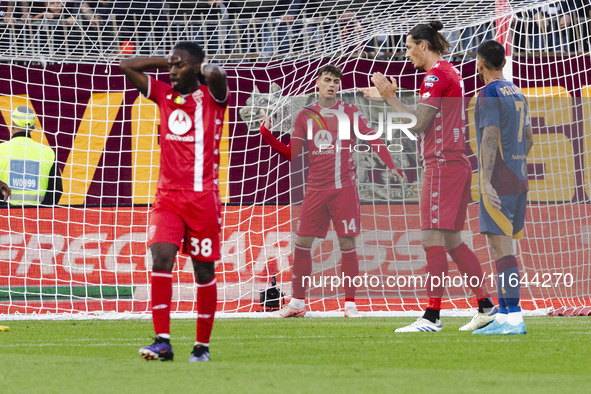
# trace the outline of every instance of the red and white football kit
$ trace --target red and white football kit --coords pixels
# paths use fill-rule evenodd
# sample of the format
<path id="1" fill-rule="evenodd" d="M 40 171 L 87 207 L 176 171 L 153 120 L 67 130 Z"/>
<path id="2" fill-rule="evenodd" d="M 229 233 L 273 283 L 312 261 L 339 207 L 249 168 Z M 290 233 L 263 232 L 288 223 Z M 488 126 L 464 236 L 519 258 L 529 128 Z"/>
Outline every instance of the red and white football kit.
<path id="1" fill-rule="evenodd" d="M 466 155 L 464 130 L 465 126 L 464 97 L 463 81 L 458 70 L 448 62 L 440 59 L 425 75 L 420 90 L 419 105 L 425 105 L 438 109 L 426 131 L 420 135 L 420 152 L 425 170 L 420 203 L 422 229 L 443 229 L 461 231 L 465 223 L 467 207 L 470 200 L 471 167 Z"/>
<path id="2" fill-rule="evenodd" d="M 172 243 L 180 247 L 194 259 L 200 261 L 215 261 L 220 258 L 221 204 L 218 181 L 219 161 L 219 145 L 222 133 L 224 114 L 229 98 L 229 93 L 224 101 L 219 102 L 211 95 L 207 86 L 202 85 L 190 95 L 182 95 L 174 90 L 170 85 L 150 77 L 147 97 L 157 103 L 160 111 L 160 135 L 161 157 L 160 169 L 156 199 L 149 217 L 148 240 L 149 245 L 160 242 Z"/>
<path id="3" fill-rule="evenodd" d="M 296 232 L 297 236 L 325 238 L 332 219 L 338 237 L 349 237 L 358 235 L 360 231 L 360 205 L 356 181 L 356 168 L 353 157 L 354 148 L 357 139 L 352 128 L 357 125 L 358 132 L 364 135 L 375 134 L 369 122 L 356 106 L 339 100 L 330 108 L 323 108 L 317 102 L 306 107 L 296 117 L 294 129 L 289 146 L 282 145 L 267 129 L 261 128 L 263 138 L 289 160 L 298 156 L 304 144 L 308 142 L 308 151 L 309 171 L 306 183 L 306 190 Z M 387 149 L 380 139 L 368 141 L 381 159 L 391 169 L 396 168 Z M 347 138 L 339 138 L 339 119 L 329 110 L 336 110 L 348 117 L 349 125 Z"/>

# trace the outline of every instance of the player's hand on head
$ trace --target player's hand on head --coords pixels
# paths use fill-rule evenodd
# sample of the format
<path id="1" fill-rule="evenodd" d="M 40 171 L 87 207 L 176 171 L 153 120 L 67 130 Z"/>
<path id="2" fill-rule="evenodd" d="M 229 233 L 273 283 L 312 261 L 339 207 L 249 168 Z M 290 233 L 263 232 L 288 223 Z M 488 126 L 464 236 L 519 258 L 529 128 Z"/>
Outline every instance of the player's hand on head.
<path id="1" fill-rule="evenodd" d="M 492 186 L 491 184 L 487 182 L 488 183 L 484 183 L 484 194 L 486 195 L 488 200 L 493 208 L 497 210 L 501 210 L 501 201 L 496 191 Z"/>

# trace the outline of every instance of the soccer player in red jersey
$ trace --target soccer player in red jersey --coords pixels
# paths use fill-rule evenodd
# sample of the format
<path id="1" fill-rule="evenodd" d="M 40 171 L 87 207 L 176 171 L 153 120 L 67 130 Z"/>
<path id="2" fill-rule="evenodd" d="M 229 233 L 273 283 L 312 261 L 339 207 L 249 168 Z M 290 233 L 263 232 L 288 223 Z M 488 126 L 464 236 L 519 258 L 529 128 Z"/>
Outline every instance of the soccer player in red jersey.
<path id="1" fill-rule="evenodd" d="M 395 111 L 414 114 L 418 122 L 411 130 L 420 135 L 420 153 L 423 160 L 424 178 L 420 199 L 422 245 L 426 253 L 428 278 L 427 285 L 428 304 L 424 315 L 411 325 L 397 329 L 396 332 L 433 332 L 442 330 L 440 319 L 441 300 L 444 290 L 443 279 L 448 273 L 447 251 L 465 277 L 478 300 L 479 311 L 471 321 L 459 330 L 472 331 L 485 325 L 494 319 L 497 311 L 484 284 L 482 269 L 476 256 L 462 240 L 460 232 L 465 225 L 467 206 L 470 200 L 471 167 L 466 155 L 464 134 L 465 122 L 463 82 L 459 71 L 451 64 L 442 58 L 450 45 L 439 31 L 444 27 L 437 21 L 429 24 L 420 24 L 411 29 L 406 39 L 406 58 L 410 60 L 415 68 L 427 70 L 420 89 L 420 98 L 415 112 L 409 109 L 396 97 L 397 83 L 394 78 L 387 79 L 382 73 L 374 73 L 371 80 L 376 87 L 360 89 L 367 98 L 382 97 Z"/>
<path id="2" fill-rule="evenodd" d="M 176 255 L 182 244 L 184 253 L 189 254 L 192 260 L 197 283 L 197 299 L 198 313 L 195 345 L 188 361 L 210 361 L 209 343 L 217 302 L 217 293 L 214 262 L 220 258 L 221 202 L 218 183 L 219 147 L 225 110 L 228 104 L 229 94 L 225 70 L 218 66 L 206 63 L 204 52 L 198 44 L 191 42 L 179 42 L 168 57 L 138 57 L 122 60 L 120 67 L 127 78 L 143 95 L 157 103 L 160 111 L 160 128 L 161 162 L 156 198 L 149 216 L 148 241 L 153 258 L 152 277 L 152 309 L 154 329 L 156 334 L 155 343 L 138 351 L 145 360 L 173 360 L 173 352 L 170 342 L 170 312 L 172 293 L 172 271 Z M 170 85 L 145 74 L 146 69 L 169 68 Z"/>
<path id="3" fill-rule="evenodd" d="M 356 106 L 345 103 L 336 97 L 342 76 L 341 70 L 333 65 L 326 65 L 319 69 L 316 84 L 318 88 L 319 100 L 303 109 L 297 116 L 289 145 L 285 145 L 270 133 L 271 123 L 265 115 L 260 130 L 264 140 L 288 160 L 298 157 L 304 145 L 308 145 L 309 172 L 306 184 L 306 190 L 296 231 L 295 248 L 292 260 L 292 300 L 280 310 L 270 314 L 271 318 L 302 317 L 306 314 L 305 294 L 308 283 L 303 279 L 312 273 L 311 247 L 315 238 L 325 238 L 331 219 L 337 235 L 342 256 L 341 270 L 344 278 L 345 304 L 345 317 L 359 317 L 355 303 L 356 290 L 351 281 L 359 274 L 355 242 L 355 237 L 360 233 L 360 206 L 356 180 L 356 169 L 352 155 L 356 141 L 353 127 L 357 123 L 359 133 L 368 136 L 375 134 L 368 121 Z M 396 168 L 386 145 L 378 138 L 367 137 L 370 145 L 395 176 L 404 182 L 405 174 Z M 346 135 L 341 135 L 341 122 L 349 121 L 349 127 L 343 130 Z M 345 116 L 345 120 L 339 120 L 339 116 Z"/>

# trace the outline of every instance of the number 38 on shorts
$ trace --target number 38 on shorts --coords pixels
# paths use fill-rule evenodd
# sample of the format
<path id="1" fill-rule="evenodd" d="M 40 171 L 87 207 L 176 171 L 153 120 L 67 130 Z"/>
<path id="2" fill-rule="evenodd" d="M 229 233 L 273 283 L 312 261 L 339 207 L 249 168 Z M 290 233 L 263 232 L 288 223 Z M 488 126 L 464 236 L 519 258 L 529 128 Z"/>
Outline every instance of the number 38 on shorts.
<path id="1" fill-rule="evenodd" d="M 210 257 L 212 253 L 212 240 L 209 238 L 199 239 L 191 236 L 190 240 L 191 246 L 189 251 L 192 256 L 195 257 L 201 256 L 206 257 Z"/>

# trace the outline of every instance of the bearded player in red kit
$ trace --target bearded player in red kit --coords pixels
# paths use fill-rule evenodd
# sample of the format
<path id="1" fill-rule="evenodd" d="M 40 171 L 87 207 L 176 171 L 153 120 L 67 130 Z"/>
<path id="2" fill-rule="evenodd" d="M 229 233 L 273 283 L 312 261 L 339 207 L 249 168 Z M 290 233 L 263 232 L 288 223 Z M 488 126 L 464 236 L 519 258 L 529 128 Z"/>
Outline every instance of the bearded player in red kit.
<path id="1" fill-rule="evenodd" d="M 145 96 L 158 104 L 160 112 L 160 128 L 161 162 L 156 198 L 149 216 L 148 241 L 153 258 L 152 277 L 152 308 L 153 322 L 156 338 L 154 343 L 139 350 L 141 357 L 147 360 L 172 360 L 174 355 L 170 341 L 170 312 L 172 297 L 172 272 L 176 255 L 180 248 L 191 257 L 197 282 L 197 304 L 198 310 L 196 340 L 189 361 L 210 361 L 209 343 L 217 302 L 217 293 L 214 262 L 220 258 L 221 202 L 218 183 L 219 149 L 225 110 L 230 99 L 225 71 L 219 66 L 206 63 L 204 52 L 198 44 L 191 42 L 179 42 L 168 57 L 138 57 L 122 60 L 120 66 L 127 79 Z M 169 68 L 170 85 L 145 74 L 146 69 Z"/>
<path id="2" fill-rule="evenodd" d="M 486 325 L 495 319 L 497 311 L 484 284 L 483 272 L 476 256 L 462 240 L 460 232 L 465 225 L 467 206 L 470 200 L 471 166 L 467 158 L 464 135 L 465 121 L 463 82 L 459 71 L 442 57 L 450 46 L 440 31 L 444 26 L 437 21 L 426 24 L 420 24 L 411 29 L 406 39 L 406 58 L 410 60 L 415 68 L 427 71 L 422 83 L 416 112 L 408 108 L 396 97 L 397 83 L 394 78 L 387 79 L 382 73 L 373 73 L 372 80 L 374 87 L 359 89 L 368 98 L 382 97 L 395 111 L 414 114 L 417 119 L 417 125 L 409 129 L 420 135 L 420 153 L 423 159 L 424 177 L 420 199 L 421 223 L 421 241 L 426 254 L 428 279 L 426 285 L 428 304 L 423 316 L 409 326 L 399 328 L 395 332 L 435 332 L 443 330 L 440 320 L 441 301 L 444 291 L 443 283 L 448 271 L 447 252 L 455 263 L 478 300 L 478 312 L 469 323 L 459 329 L 463 331 L 472 331 Z"/>

